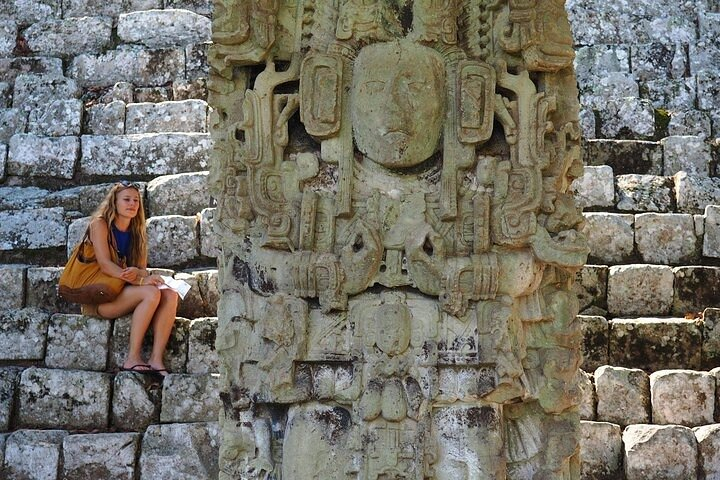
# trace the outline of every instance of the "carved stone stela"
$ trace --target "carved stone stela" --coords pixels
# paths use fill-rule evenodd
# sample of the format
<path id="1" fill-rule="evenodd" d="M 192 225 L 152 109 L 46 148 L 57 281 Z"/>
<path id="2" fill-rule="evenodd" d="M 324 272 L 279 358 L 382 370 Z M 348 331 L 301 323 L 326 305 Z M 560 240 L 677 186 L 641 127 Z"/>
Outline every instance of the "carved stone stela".
<path id="1" fill-rule="evenodd" d="M 210 182 L 218 202 L 215 224 L 221 246 L 219 324 L 216 344 L 221 360 L 223 412 L 220 479 L 353 480 L 579 479 L 579 429 L 577 373 L 580 358 L 576 300 L 569 291 L 576 271 L 584 264 L 588 249 L 578 230 L 583 220 L 567 188 L 582 173 L 577 97 L 570 26 L 561 0 L 215 0 L 214 42 L 209 51 L 214 156 Z"/>

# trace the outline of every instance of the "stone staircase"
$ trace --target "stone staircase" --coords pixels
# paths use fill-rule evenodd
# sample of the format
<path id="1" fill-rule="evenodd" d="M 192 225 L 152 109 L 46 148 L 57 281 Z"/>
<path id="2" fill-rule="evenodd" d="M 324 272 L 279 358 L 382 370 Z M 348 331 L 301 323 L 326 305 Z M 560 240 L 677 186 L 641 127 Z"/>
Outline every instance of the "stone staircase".
<path id="1" fill-rule="evenodd" d="M 217 421 L 220 411 L 218 361 L 215 351 L 216 307 L 218 295 L 217 250 L 211 233 L 214 209 L 207 185 L 209 149 L 206 52 L 210 36 L 211 0 L 131 0 L 100 2 L 92 0 L 0 2 L 0 479 L 208 479 L 217 477 L 219 440 Z M 145 202 L 151 264 L 158 272 L 188 281 L 193 288 L 180 305 L 165 361 L 172 374 L 165 379 L 118 370 L 127 350 L 130 317 L 106 320 L 79 315 L 79 308 L 57 299 L 56 284 L 68 254 L 84 233 L 90 215 L 113 183 L 121 179 L 139 183 Z"/>
<path id="2" fill-rule="evenodd" d="M 215 479 L 218 469 L 218 362 L 214 350 L 219 276 L 213 262 L 218 251 L 212 237 L 213 203 L 206 186 L 209 154 L 206 53 L 212 4 L 211 0 L 20 0 L 0 3 L 0 479 Z M 578 275 L 585 358 L 581 375 L 583 479 L 720 479 L 720 392 L 717 381 L 720 358 L 720 182 L 716 150 L 720 80 L 717 72 L 719 5 L 712 1 L 676 3 L 641 0 L 629 6 L 597 0 L 567 1 L 575 27 L 587 171 L 574 185 L 585 210 L 592 257 Z M 112 183 L 123 178 L 141 183 L 146 205 L 152 266 L 194 285 L 181 305 L 166 357 L 173 374 L 163 381 L 117 370 L 127 344 L 129 318 L 106 321 L 78 315 L 77 307 L 58 300 L 55 287 L 68 252 L 82 235 L 89 215 Z"/>

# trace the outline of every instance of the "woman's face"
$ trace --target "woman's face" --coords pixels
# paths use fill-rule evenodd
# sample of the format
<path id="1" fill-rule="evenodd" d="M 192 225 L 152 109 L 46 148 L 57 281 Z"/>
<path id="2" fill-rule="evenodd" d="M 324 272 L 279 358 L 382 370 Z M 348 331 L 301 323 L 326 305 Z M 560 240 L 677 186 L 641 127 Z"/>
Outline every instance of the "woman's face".
<path id="1" fill-rule="evenodd" d="M 135 188 L 129 187 L 121 190 L 116 193 L 116 211 L 119 216 L 130 218 L 134 218 L 138 213 L 140 206 L 140 198 L 139 193 Z"/>

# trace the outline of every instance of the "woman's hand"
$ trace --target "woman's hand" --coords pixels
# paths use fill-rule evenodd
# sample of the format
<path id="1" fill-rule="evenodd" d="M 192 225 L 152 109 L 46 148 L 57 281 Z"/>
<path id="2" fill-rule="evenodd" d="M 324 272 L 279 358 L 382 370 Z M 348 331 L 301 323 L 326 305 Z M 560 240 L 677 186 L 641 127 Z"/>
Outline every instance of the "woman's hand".
<path id="1" fill-rule="evenodd" d="M 142 285 L 150 285 L 159 286 L 165 283 L 160 275 L 149 275 L 149 276 L 142 278 Z"/>
<path id="2" fill-rule="evenodd" d="M 128 282 L 132 283 L 141 278 L 141 270 L 136 267 L 128 267 L 124 269 L 123 268 L 120 278 Z"/>

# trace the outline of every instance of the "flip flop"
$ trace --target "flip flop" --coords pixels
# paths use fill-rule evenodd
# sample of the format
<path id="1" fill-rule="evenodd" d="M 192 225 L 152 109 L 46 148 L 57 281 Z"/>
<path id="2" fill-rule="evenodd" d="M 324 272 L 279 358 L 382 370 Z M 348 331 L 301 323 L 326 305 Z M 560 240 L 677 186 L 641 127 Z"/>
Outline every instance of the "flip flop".
<path id="1" fill-rule="evenodd" d="M 168 375 L 172 373 L 167 369 L 155 369 L 151 367 L 151 369 L 150 371 L 154 374 L 158 375 L 164 378 L 168 376 Z"/>
<path id="2" fill-rule="evenodd" d="M 137 364 L 130 367 L 121 367 L 120 370 L 125 371 L 138 373 L 145 374 L 151 374 L 155 371 L 149 365 L 145 364 Z"/>

